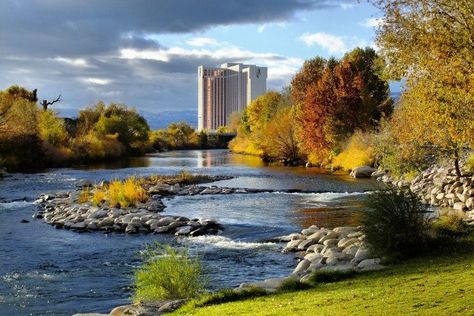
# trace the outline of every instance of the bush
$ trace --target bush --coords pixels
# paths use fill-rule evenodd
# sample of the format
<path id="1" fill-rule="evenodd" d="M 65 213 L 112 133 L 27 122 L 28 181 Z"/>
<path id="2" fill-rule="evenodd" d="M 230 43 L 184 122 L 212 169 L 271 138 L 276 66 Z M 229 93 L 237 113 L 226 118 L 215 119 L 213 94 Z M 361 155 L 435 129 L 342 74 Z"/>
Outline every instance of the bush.
<path id="1" fill-rule="evenodd" d="M 426 249 L 428 242 L 428 235 L 429 223 L 426 216 L 427 210 L 427 206 L 421 203 L 418 197 L 407 188 L 400 188 L 392 186 L 388 186 L 385 190 L 378 191 L 368 196 L 367 201 L 368 210 L 364 214 L 362 220 L 364 232 L 371 249 L 374 254 L 391 258 L 402 257 L 416 254 Z"/>
<path id="2" fill-rule="evenodd" d="M 468 172 L 473 173 L 474 173 L 474 153 L 471 153 L 468 157 L 466 161 L 466 168 Z"/>
<path id="3" fill-rule="evenodd" d="M 341 168 L 345 170 L 351 170 L 357 167 L 367 165 L 371 166 L 374 162 L 374 151 L 371 144 L 372 143 L 370 134 L 365 134 L 361 132 L 357 132 L 352 135 L 343 151 L 335 157 L 332 162 L 333 167 L 337 168 Z"/>
<path id="4" fill-rule="evenodd" d="M 134 280 L 135 293 L 132 300 L 137 303 L 142 302 L 147 302 L 166 299 L 176 299 L 193 298 L 203 291 L 202 267 L 199 259 L 190 257 L 187 250 L 176 250 L 167 245 L 164 246 L 157 243 L 148 246 L 142 255 L 143 259 L 143 264 L 135 271 Z"/>
<path id="5" fill-rule="evenodd" d="M 451 215 L 446 215 L 440 216 L 437 220 L 432 223 L 432 228 L 437 238 L 451 238 L 469 234 L 471 230 L 470 226 L 466 224 L 463 220 L 463 216 L 459 214 L 455 214 Z"/>
<path id="6" fill-rule="evenodd" d="M 308 289 L 312 287 L 310 284 L 303 282 L 298 279 L 294 278 L 288 278 L 283 281 L 278 288 L 278 292 L 288 292 L 304 290 Z"/>

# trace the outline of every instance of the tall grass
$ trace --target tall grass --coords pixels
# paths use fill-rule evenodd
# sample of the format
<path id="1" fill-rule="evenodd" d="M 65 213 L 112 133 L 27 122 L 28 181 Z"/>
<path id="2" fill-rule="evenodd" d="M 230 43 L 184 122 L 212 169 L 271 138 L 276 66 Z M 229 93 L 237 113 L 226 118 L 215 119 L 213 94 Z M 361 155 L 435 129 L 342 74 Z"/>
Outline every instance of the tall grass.
<path id="1" fill-rule="evenodd" d="M 88 188 L 83 189 L 79 196 L 78 202 L 83 203 L 91 201 L 94 205 L 98 206 L 106 203 L 112 207 L 123 207 L 134 206 L 139 202 L 146 202 L 148 199 L 148 195 L 146 191 L 143 187 L 143 179 L 138 179 L 134 177 L 131 177 L 123 181 L 115 180 L 101 188 L 97 186 L 94 190 L 93 195 Z"/>
<path id="2" fill-rule="evenodd" d="M 166 299 L 172 299 L 195 298 L 201 293 L 204 287 L 202 276 L 202 267 L 199 259 L 190 257 L 187 250 L 177 250 L 172 248 L 168 245 L 162 245 L 156 243 L 148 246 L 142 255 L 143 264 L 135 271 L 134 278 L 134 285 L 135 291 L 133 298 L 133 302 L 147 302 Z"/>
<path id="3" fill-rule="evenodd" d="M 420 201 L 417 195 L 411 192 L 409 188 L 400 188 L 388 185 L 387 189 L 379 191 L 369 195 L 367 199 L 368 210 L 364 214 L 362 220 L 363 226 L 363 230 L 371 247 L 372 253 L 393 259 L 413 255 L 423 251 L 427 249 L 428 243 L 429 222 L 426 214 L 428 210 L 427 206 Z"/>

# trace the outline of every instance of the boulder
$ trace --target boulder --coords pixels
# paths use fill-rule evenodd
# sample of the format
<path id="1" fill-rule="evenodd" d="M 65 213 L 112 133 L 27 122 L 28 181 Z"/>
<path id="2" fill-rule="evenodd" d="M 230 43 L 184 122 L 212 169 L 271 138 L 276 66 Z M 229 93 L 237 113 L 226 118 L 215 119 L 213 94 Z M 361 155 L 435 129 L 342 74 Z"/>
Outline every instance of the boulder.
<path id="1" fill-rule="evenodd" d="M 357 266 L 357 270 L 362 271 L 371 271 L 380 270 L 386 267 L 380 265 L 380 259 L 378 258 L 374 258 L 376 259 L 366 259 L 361 261 Z"/>
<path id="2" fill-rule="evenodd" d="M 305 260 L 300 261 L 296 268 L 294 269 L 293 274 L 298 274 L 302 272 L 303 272 L 308 269 L 311 263 L 309 260 L 303 259 Z"/>
<path id="3" fill-rule="evenodd" d="M 308 247 L 317 243 L 317 240 L 313 239 L 305 239 L 307 240 L 302 240 L 301 244 L 300 242 L 299 244 L 297 248 L 299 249 L 297 250 L 306 250 Z"/>
<path id="4" fill-rule="evenodd" d="M 193 227 L 189 225 L 185 226 L 183 226 L 178 229 L 175 234 L 177 236 L 188 235 L 193 229 Z"/>
<path id="5" fill-rule="evenodd" d="M 351 171 L 350 176 L 354 177 L 355 178 L 370 178 L 372 174 L 373 173 L 377 170 L 369 166 L 361 166 L 356 168 Z"/>

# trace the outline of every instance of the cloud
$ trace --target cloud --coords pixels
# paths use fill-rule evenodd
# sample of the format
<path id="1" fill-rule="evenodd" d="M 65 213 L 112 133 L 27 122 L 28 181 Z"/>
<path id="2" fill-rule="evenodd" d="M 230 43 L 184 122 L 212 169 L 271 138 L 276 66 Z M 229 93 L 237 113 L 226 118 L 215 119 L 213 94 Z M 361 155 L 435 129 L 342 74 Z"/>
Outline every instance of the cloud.
<path id="1" fill-rule="evenodd" d="M 186 41 L 187 44 L 191 46 L 201 47 L 204 46 L 215 46 L 219 45 L 219 43 L 216 39 L 203 37 L 195 37 L 190 40 Z"/>
<path id="2" fill-rule="evenodd" d="M 384 24 L 384 22 L 383 18 L 368 18 L 363 21 L 359 23 L 359 25 L 370 28 L 377 27 L 378 27 Z"/>
<path id="3" fill-rule="evenodd" d="M 170 110 L 194 109 L 196 105 L 196 68 L 199 64 L 214 65 L 229 61 L 263 64 L 269 67 L 268 87 L 277 89 L 288 81 L 301 64 L 302 60 L 276 54 L 258 52 L 234 46 L 228 43 L 214 43 L 213 39 L 196 36 L 184 44 L 166 47 L 159 42 L 160 35 L 179 34 L 198 34 L 217 26 L 226 27 L 238 24 L 265 25 L 277 25 L 293 19 L 301 12 L 338 7 L 346 0 L 209 0 L 204 1 L 172 0 L 153 1 L 149 0 L 81 0 L 0 0 L 0 89 L 4 89 L 13 84 L 18 84 L 30 89 L 38 88 L 39 98 L 49 99 L 61 93 L 64 101 L 55 106 L 78 108 L 94 103 L 101 99 L 106 102 L 123 102 L 151 112 Z M 213 50 L 206 46 L 216 44 Z"/>
<path id="4" fill-rule="evenodd" d="M 106 85 L 110 83 L 111 81 L 109 79 L 99 78 L 83 78 L 82 81 L 86 83 L 90 83 L 96 85 Z"/>
<path id="5" fill-rule="evenodd" d="M 314 34 L 305 33 L 298 38 L 302 41 L 308 46 L 318 45 L 326 50 L 330 53 L 337 54 L 341 54 L 347 51 L 347 47 L 344 41 L 343 37 L 333 35 L 323 32 L 312 33 Z"/>

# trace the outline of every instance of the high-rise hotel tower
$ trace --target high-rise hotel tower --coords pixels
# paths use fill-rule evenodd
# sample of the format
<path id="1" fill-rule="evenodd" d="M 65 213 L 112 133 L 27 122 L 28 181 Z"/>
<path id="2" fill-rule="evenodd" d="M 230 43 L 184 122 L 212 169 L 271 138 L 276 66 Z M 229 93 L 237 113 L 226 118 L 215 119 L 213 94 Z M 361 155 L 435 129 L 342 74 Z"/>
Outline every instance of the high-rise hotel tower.
<path id="1" fill-rule="evenodd" d="M 240 63 L 226 63 L 217 68 L 209 68 L 202 66 L 198 66 L 198 130 L 216 130 L 221 126 L 228 125 L 230 115 L 234 112 L 240 112 L 253 100 L 266 92 L 267 68 L 253 65 L 247 65 Z"/>

